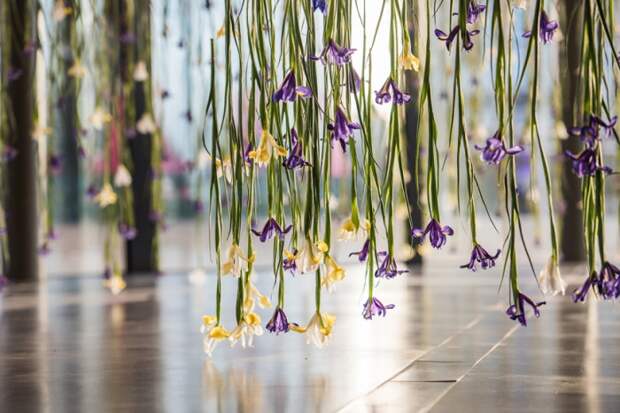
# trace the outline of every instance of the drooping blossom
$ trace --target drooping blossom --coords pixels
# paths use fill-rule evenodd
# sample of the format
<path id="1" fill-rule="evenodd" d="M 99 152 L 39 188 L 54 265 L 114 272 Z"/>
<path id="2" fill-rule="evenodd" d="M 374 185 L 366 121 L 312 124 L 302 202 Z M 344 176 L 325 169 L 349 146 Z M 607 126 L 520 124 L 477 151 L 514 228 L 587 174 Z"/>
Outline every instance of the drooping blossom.
<path id="1" fill-rule="evenodd" d="M 303 157 L 303 147 L 301 142 L 298 138 L 298 136 L 295 128 L 291 128 L 291 148 L 289 152 L 288 156 L 283 162 L 283 166 L 288 169 L 292 170 L 306 166 L 311 166 Z"/>
<path id="2" fill-rule="evenodd" d="M 352 217 L 346 218 L 340 226 L 338 239 L 341 241 L 345 241 L 354 239 L 358 237 L 359 235 L 366 236 L 370 229 L 370 221 L 367 219 L 365 219 L 356 226 L 354 222 Z"/>
<path id="3" fill-rule="evenodd" d="M 370 240 L 371 239 L 367 239 L 364 243 L 361 250 L 356 252 L 349 253 L 349 257 L 353 256 L 357 256 L 359 261 L 360 262 L 364 262 L 367 258 L 369 250 Z"/>
<path id="4" fill-rule="evenodd" d="M 284 254 L 284 258 L 282 264 L 284 270 L 287 270 L 294 274 L 296 272 L 297 268 L 296 262 L 298 250 L 297 249 L 293 249 L 293 251 L 285 250 L 283 254 Z"/>
<path id="5" fill-rule="evenodd" d="M 478 19 L 480 14 L 482 14 L 486 9 L 486 5 L 476 3 L 475 0 L 468 1 L 467 9 L 467 13 L 466 20 L 468 24 L 474 24 Z"/>
<path id="6" fill-rule="evenodd" d="M 363 310 L 362 314 L 364 319 L 371 320 L 375 315 L 385 317 L 387 310 L 395 308 L 395 305 L 393 304 L 384 305 L 380 300 L 375 297 L 371 298 L 373 299 L 369 298 L 363 306 Z"/>
<path id="7" fill-rule="evenodd" d="M 296 256 L 295 260 L 295 264 L 298 271 L 303 274 L 304 273 L 315 271 L 323 261 L 325 254 L 329 251 L 329 246 L 324 241 L 320 241 L 313 243 L 306 238 L 304 245 Z"/>
<path id="8" fill-rule="evenodd" d="M 344 268 L 337 263 L 330 255 L 326 255 L 324 260 L 326 269 L 325 274 L 321 280 L 321 285 L 325 287 L 329 291 L 327 292 L 332 292 L 334 284 L 338 282 L 343 280 L 346 274 Z"/>
<path id="9" fill-rule="evenodd" d="M 138 121 L 136 125 L 136 131 L 142 135 L 146 135 L 155 133 L 157 129 L 157 126 L 152 116 L 148 113 L 144 113 Z"/>
<path id="10" fill-rule="evenodd" d="M 378 253 L 378 255 L 383 257 L 383 260 L 375 272 L 375 278 L 382 278 L 391 279 L 403 273 L 407 273 L 409 270 L 399 270 L 397 266 L 396 261 L 393 256 L 384 251 Z"/>
<path id="11" fill-rule="evenodd" d="M 487 269 L 491 268 L 495 266 L 495 261 L 499 256 L 502 250 L 498 249 L 495 255 L 492 255 L 485 250 L 481 245 L 475 244 L 470 257 L 470 261 L 466 264 L 460 266 L 460 268 L 467 268 L 475 272 L 479 263 L 482 269 Z"/>
<path id="12" fill-rule="evenodd" d="M 110 274 L 108 278 L 104 282 L 104 286 L 110 290 L 113 295 L 117 295 L 121 293 L 126 287 L 126 283 L 122 276 L 120 272 L 116 271 Z"/>
<path id="13" fill-rule="evenodd" d="M 296 78 L 293 70 L 290 70 L 286 75 L 279 89 L 274 92 L 271 99 L 275 102 L 291 102 L 295 101 L 297 97 L 309 97 L 313 94 L 310 88 L 306 86 L 297 86 Z"/>
<path id="14" fill-rule="evenodd" d="M 350 63 L 352 55 L 356 50 L 356 49 L 349 48 L 337 45 L 333 39 L 329 39 L 322 52 L 318 57 L 314 56 L 309 57 L 312 60 L 320 60 L 323 64 L 327 65 L 328 64 L 340 66 Z"/>
<path id="15" fill-rule="evenodd" d="M 103 130 L 104 126 L 108 123 L 112 121 L 112 116 L 101 107 L 97 107 L 89 119 L 90 123 L 94 129 L 99 131 Z"/>
<path id="16" fill-rule="evenodd" d="M 450 50 L 452 44 L 461 30 L 461 26 L 457 25 L 447 34 L 439 29 L 435 29 L 435 34 L 438 39 L 446 43 L 447 50 Z M 467 52 L 473 48 L 474 44 L 471 38 L 479 34 L 481 32 L 478 30 L 470 30 L 464 29 L 465 36 L 463 40 L 463 47 Z"/>
<path id="17" fill-rule="evenodd" d="M 223 275 L 231 275 L 235 277 L 239 277 L 244 272 L 248 270 L 248 263 L 249 259 L 245 256 L 240 246 L 233 243 L 229 248 L 227 252 L 227 260 L 222 264 L 222 268 L 221 270 Z"/>
<path id="18" fill-rule="evenodd" d="M 538 279 L 543 294 L 550 294 L 554 296 L 558 294 L 564 295 L 567 284 L 562 278 L 557 260 L 558 259 L 551 255 L 544 268 L 540 271 Z"/>
<path id="19" fill-rule="evenodd" d="M 600 165 L 598 159 L 597 152 L 594 148 L 586 147 L 580 154 L 576 155 L 567 150 L 564 155 L 571 160 L 573 170 L 578 177 L 593 176 L 599 171 L 607 174 L 612 173 L 612 169 L 609 167 L 604 165 Z"/>
<path id="20" fill-rule="evenodd" d="M 258 147 L 248 153 L 248 157 L 253 160 L 256 161 L 259 167 L 266 167 L 271 160 L 272 156 L 283 157 L 287 157 L 287 150 L 282 146 L 278 145 L 275 139 L 265 128 L 262 132 Z"/>
<path id="21" fill-rule="evenodd" d="M 377 104 L 381 104 L 393 102 L 395 104 L 405 104 L 411 102 L 411 96 L 399 90 L 396 84 L 392 78 L 388 78 L 385 82 L 382 87 L 379 91 L 375 91 L 375 101 Z"/>
<path id="22" fill-rule="evenodd" d="M 536 303 L 524 294 L 518 292 L 517 302 L 508 307 L 506 313 L 510 318 L 512 320 L 516 320 L 523 326 L 527 326 L 526 314 L 525 313 L 526 311 L 525 304 L 527 304 L 534 310 L 534 315 L 538 318 L 540 315 L 539 307 L 547 303 L 544 301 Z"/>
<path id="23" fill-rule="evenodd" d="M 324 14 L 328 13 L 327 12 L 327 4 L 326 0 L 312 0 L 312 3 L 313 11 L 319 10 Z"/>
<path id="24" fill-rule="evenodd" d="M 117 195 L 110 184 L 106 182 L 103 186 L 100 192 L 94 197 L 94 201 L 98 203 L 98 204 L 102 209 L 108 206 L 113 205 L 117 202 Z"/>
<path id="25" fill-rule="evenodd" d="M 617 122 L 618 117 L 614 116 L 607 122 L 600 117 L 592 114 L 589 119 L 589 122 L 585 125 L 576 127 L 572 127 L 567 129 L 568 134 L 572 136 L 579 137 L 581 141 L 589 147 L 593 147 L 599 139 L 599 129 L 602 128 L 606 136 L 610 136 Z"/>
<path id="26" fill-rule="evenodd" d="M 130 186 L 132 182 L 132 178 L 130 173 L 126 167 L 122 164 L 119 164 L 116 170 L 114 177 L 114 185 L 119 188 L 126 187 Z"/>
<path id="27" fill-rule="evenodd" d="M 319 348 L 323 347 L 328 343 L 336 318 L 328 313 L 321 313 L 316 312 L 309 321 L 306 327 L 299 326 L 293 323 L 289 324 L 289 328 L 294 331 L 300 333 L 304 333 L 306 336 L 306 340 L 308 344 L 313 344 Z"/>
<path id="28" fill-rule="evenodd" d="M 608 262 L 604 262 L 598 275 L 598 283 L 600 294 L 606 299 L 617 299 L 620 295 L 620 268 Z"/>
<path id="29" fill-rule="evenodd" d="M 242 318 L 238 324 L 230 333 L 228 338 L 231 343 L 231 347 L 240 342 L 242 347 L 244 348 L 253 346 L 253 341 L 255 336 L 261 336 L 263 333 L 260 316 L 254 312 L 249 312 Z"/>
<path id="30" fill-rule="evenodd" d="M 452 236 L 454 233 L 453 229 L 447 225 L 442 227 L 438 221 L 433 218 L 429 222 L 424 230 L 417 228 L 413 229 L 411 233 L 413 237 L 421 239 L 422 242 L 428 234 L 431 245 L 435 248 L 439 249 L 445 244 L 447 240 L 447 236 Z"/>
<path id="31" fill-rule="evenodd" d="M 403 51 L 400 57 L 400 67 L 405 70 L 412 70 L 418 72 L 420 66 L 420 62 L 419 58 L 412 54 L 411 51 L 410 40 L 406 39 L 403 46 Z"/>
<path id="32" fill-rule="evenodd" d="M 349 69 L 347 78 L 347 88 L 349 93 L 355 93 L 359 92 L 361 85 L 361 80 L 359 75 L 355 69 L 354 70 L 353 66 L 349 66 Z"/>
<path id="33" fill-rule="evenodd" d="M 335 122 L 329 124 L 327 129 L 331 131 L 331 140 L 332 146 L 335 142 L 339 142 L 343 151 L 346 152 L 346 145 L 348 144 L 349 138 L 353 136 L 353 130 L 361 129 L 359 123 L 353 122 L 349 120 L 343 109 L 339 106 L 335 113 Z"/>
<path id="34" fill-rule="evenodd" d="M 78 79 L 85 77 L 87 73 L 86 69 L 81 63 L 80 59 L 76 59 L 73 64 L 68 70 L 67 74 L 71 77 Z"/>
<path id="35" fill-rule="evenodd" d="M 575 303 L 580 302 L 584 302 L 587 296 L 590 289 L 596 289 L 599 285 L 597 273 L 594 270 L 587 278 L 583 284 L 577 289 L 572 293 L 572 298 Z"/>
<path id="36" fill-rule="evenodd" d="M 542 10 L 540 19 L 539 28 L 540 37 L 544 44 L 546 44 L 552 41 L 555 32 L 559 27 L 558 21 L 549 20 L 548 16 L 544 10 Z M 530 38 L 532 34 L 532 31 L 528 31 L 523 34 L 523 38 Z"/>
<path id="37" fill-rule="evenodd" d="M 141 60 L 137 62 L 134 69 L 133 76 L 134 81 L 139 82 L 143 82 L 147 80 L 149 75 L 148 73 L 147 66 L 145 62 Z"/>
<path id="38" fill-rule="evenodd" d="M 254 284 L 251 281 L 246 284 L 246 291 L 248 291 L 248 295 L 247 293 L 243 304 L 243 308 L 246 313 L 251 313 L 254 309 L 255 303 L 258 303 L 258 306 L 263 309 L 271 308 L 272 304 L 270 300 L 266 295 L 262 294 Z"/>
<path id="39" fill-rule="evenodd" d="M 280 333 L 287 333 L 289 330 L 289 324 L 286 315 L 283 310 L 278 306 L 275 310 L 273 315 L 269 322 L 267 323 L 266 328 L 269 332 L 274 333 L 277 335 Z"/>
<path id="40" fill-rule="evenodd" d="M 205 315 L 203 317 L 200 330 L 203 335 L 203 344 L 204 352 L 211 358 L 212 353 L 218 343 L 228 338 L 231 334 L 225 328 L 217 324 L 217 320 L 215 316 Z"/>
<path id="41" fill-rule="evenodd" d="M 291 224 L 283 229 L 277 222 L 274 218 L 269 218 L 266 222 L 261 231 L 257 231 L 254 229 L 250 229 L 254 234 L 258 236 L 261 242 L 265 242 L 270 239 L 275 235 L 279 236 L 280 240 L 284 240 L 285 235 L 291 230 L 292 226 Z"/>

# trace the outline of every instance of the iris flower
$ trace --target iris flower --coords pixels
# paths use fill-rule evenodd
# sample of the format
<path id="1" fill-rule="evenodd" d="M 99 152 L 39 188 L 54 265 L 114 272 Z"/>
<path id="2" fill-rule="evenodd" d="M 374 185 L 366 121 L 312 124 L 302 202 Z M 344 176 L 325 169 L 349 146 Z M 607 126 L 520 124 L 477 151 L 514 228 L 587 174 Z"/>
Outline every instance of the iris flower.
<path id="1" fill-rule="evenodd" d="M 285 77 L 279 89 L 274 92 L 271 99 L 275 102 L 294 102 L 298 96 L 303 97 L 309 97 L 313 94 L 310 88 L 305 86 L 297 86 L 295 75 L 293 71 L 294 70 L 290 70 Z"/>
<path id="2" fill-rule="evenodd" d="M 489 164 L 497 165 L 508 155 L 516 155 L 524 150 L 523 146 L 518 145 L 508 148 L 507 149 L 504 142 L 501 138 L 498 130 L 492 137 L 487 139 L 484 146 L 474 145 L 475 149 L 480 150 L 482 159 Z"/>
<path id="3" fill-rule="evenodd" d="M 261 318 L 256 312 L 251 312 L 246 314 L 234 329 L 230 333 L 228 338 L 233 346 L 240 341 L 243 348 L 249 347 L 253 347 L 253 341 L 255 336 L 261 336 L 263 333 L 263 329 L 261 325 Z"/>
<path id="4" fill-rule="evenodd" d="M 467 268 L 473 271 L 476 271 L 476 266 L 478 262 L 481 265 L 482 269 L 486 269 L 491 268 L 495 266 L 495 261 L 501 253 L 501 249 L 498 249 L 495 255 L 489 254 L 483 247 L 478 244 L 475 244 L 468 263 L 460 266 L 460 268 Z"/>
<path id="5" fill-rule="evenodd" d="M 293 251 L 284 250 L 284 257 L 282 265 L 284 270 L 288 270 L 292 272 L 290 273 L 295 273 L 297 269 L 296 263 L 297 255 L 298 252 L 297 249 L 293 249 Z"/>
<path id="6" fill-rule="evenodd" d="M 411 96 L 399 90 L 396 84 L 392 78 L 388 78 L 385 82 L 382 87 L 379 91 L 375 91 L 375 101 L 377 104 L 381 104 L 393 102 L 395 104 L 405 104 L 411 102 Z"/>
<path id="7" fill-rule="evenodd" d="M 332 292 L 333 286 L 335 283 L 343 280 L 346 274 L 344 268 L 338 264 L 330 255 L 326 255 L 325 259 L 326 273 L 321 280 L 322 285 L 327 288 L 328 292 Z"/>
<path id="8" fill-rule="evenodd" d="M 328 125 L 328 130 L 330 130 L 332 135 L 331 138 L 332 146 L 335 141 L 340 143 L 343 152 L 346 152 L 346 146 L 350 138 L 353 134 L 353 130 L 357 130 L 360 129 L 360 125 L 358 123 L 350 121 L 342 108 L 338 107 L 335 114 L 335 119 L 334 123 Z"/>
<path id="9" fill-rule="evenodd" d="M 132 182 L 132 178 L 130 173 L 124 165 L 120 164 L 117 168 L 114 177 L 114 185 L 117 187 L 126 187 L 130 186 Z"/>
<path id="10" fill-rule="evenodd" d="M 319 10 L 324 14 L 328 13 L 327 12 L 327 7 L 326 0 L 312 0 L 312 3 L 313 11 Z"/>
<path id="11" fill-rule="evenodd" d="M 319 60 L 325 65 L 334 65 L 341 66 L 350 63 L 352 54 L 356 51 L 356 49 L 348 48 L 337 44 L 331 39 L 329 39 L 322 52 L 318 57 L 314 56 L 309 57 L 312 60 Z"/>
<path id="12" fill-rule="evenodd" d="M 409 272 L 406 270 L 398 270 L 396 262 L 393 256 L 384 251 L 377 254 L 380 256 L 384 256 L 383 260 L 375 272 L 375 278 L 382 278 L 391 279 L 395 277 L 400 274 Z"/>
<path id="13" fill-rule="evenodd" d="M 599 128 L 603 128 L 606 136 L 610 136 L 617 122 L 617 116 L 612 117 L 608 122 L 603 121 L 603 119 L 595 115 L 591 115 L 588 124 L 578 127 L 567 128 L 568 135 L 579 137 L 588 147 L 593 147 L 599 138 Z"/>
<path id="14" fill-rule="evenodd" d="M 364 318 L 368 320 L 372 319 L 372 317 L 376 315 L 380 316 L 385 317 L 387 310 L 395 308 L 395 305 L 393 304 L 384 305 L 380 300 L 375 297 L 371 299 L 369 298 L 366 302 L 363 307 L 363 312 L 362 314 Z"/>
<path id="15" fill-rule="evenodd" d="M 357 227 L 354 223 L 352 217 L 348 217 L 348 218 L 344 220 L 340 227 L 339 231 L 339 235 L 338 239 L 342 241 L 355 239 L 358 235 L 366 235 L 370 229 L 370 222 L 368 219 L 364 219 Z"/>
<path id="16" fill-rule="evenodd" d="M 447 236 L 452 236 L 454 233 L 453 229 L 447 225 L 442 227 L 438 221 L 433 218 L 429 222 L 424 230 L 417 228 L 413 229 L 411 233 L 414 238 L 419 238 L 423 241 L 427 234 L 429 236 L 430 242 L 434 248 L 439 249 L 445 244 L 447 240 Z"/>
<path id="17" fill-rule="evenodd" d="M 117 196 L 110 184 L 106 182 L 101 190 L 94 198 L 95 202 L 97 202 L 102 209 L 108 206 L 113 205 L 117 202 Z"/>
<path id="18" fill-rule="evenodd" d="M 539 307 L 547 303 L 544 301 L 536 303 L 524 294 L 518 292 L 518 298 L 516 303 L 508 307 L 506 314 L 513 320 L 517 320 L 522 326 L 527 326 L 527 322 L 525 314 L 525 304 L 528 304 L 534 311 L 535 316 L 538 318 L 540 315 Z"/>
<path id="19" fill-rule="evenodd" d="M 360 262 L 364 262 L 367 258 L 369 250 L 369 247 L 370 239 L 367 239 L 363 245 L 362 249 L 361 250 L 357 252 L 353 252 L 349 254 L 349 257 L 353 256 L 357 256 L 359 261 Z"/>
<path id="20" fill-rule="evenodd" d="M 243 306 L 245 313 L 251 313 L 254 309 L 255 302 L 258 302 L 258 306 L 264 309 L 269 308 L 273 305 L 270 300 L 266 295 L 262 294 L 254 284 L 251 281 L 247 284 L 246 289 L 248 292 L 244 301 Z"/>
<path id="21" fill-rule="evenodd" d="M 289 324 L 289 328 L 294 331 L 300 333 L 304 333 L 308 344 L 312 343 L 313 344 L 320 348 L 328 343 L 336 318 L 328 313 L 321 313 L 316 312 L 309 321 L 306 327 L 301 327 L 295 324 Z"/>
<path id="22" fill-rule="evenodd" d="M 210 357 L 211 357 L 216 345 L 220 342 L 230 337 L 230 333 L 225 328 L 220 325 L 216 325 L 216 317 L 208 315 L 204 315 L 201 326 L 201 332 L 203 335 L 203 344 L 204 352 Z"/>
<path id="23" fill-rule="evenodd" d="M 567 285 L 561 276 L 559 267 L 556 257 L 551 256 L 544 267 L 539 274 L 539 280 L 541 291 L 545 294 L 557 295 L 558 294 L 564 295 Z"/>
<path id="24" fill-rule="evenodd" d="M 283 162 L 283 166 L 288 169 L 292 170 L 306 166 L 311 166 L 303 157 L 303 147 L 301 141 L 299 141 L 297 133 L 295 128 L 291 128 L 291 148 L 287 158 Z"/>
<path id="25" fill-rule="evenodd" d="M 408 38 L 404 43 L 403 47 L 403 51 L 400 57 L 400 66 L 405 70 L 412 70 L 418 72 L 420 66 L 420 62 L 419 58 L 412 54 L 410 50 L 411 47 Z"/>
<path id="26" fill-rule="evenodd" d="M 279 225 L 275 219 L 269 218 L 261 231 L 257 231 L 254 229 L 250 230 L 256 235 L 259 236 L 260 242 L 265 242 L 270 239 L 276 234 L 280 239 L 280 240 L 284 240 L 285 235 L 292 229 L 292 225 L 290 225 L 284 229 Z"/>
<path id="27" fill-rule="evenodd" d="M 460 25 L 456 25 L 448 34 L 439 29 L 435 29 L 435 34 L 438 39 L 446 43 L 447 50 L 450 50 L 452 42 L 454 41 L 456 37 L 459 33 L 461 29 Z M 465 38 L 463 41 L 463 47 L 467 52 L 473 48 L 474 44 L 471 38 L 474 36 L 479 34 L 481 32 L 478 30 L 469 30 L 465 29 Z"/>
<path id="28" fill-rule="evenodd" d="M 472 24 L 476 22 L 480 14 L 481 14 L 486 10 L 486 6 L 481 4 L 478 4 L 473 0 L 468 3 L 467 8 L 467 15 L 466 20 L 468 24 Z"/>
<path id="29" fill-rule="evenodd" d="M 104 281 L 104 286 L 110 290 L 113 295 L 117 295 L 121 293 L 126 287 L 126 283 L 123 278 L 120 272 L 114 271 L 109 278 Z"/>
<path id="30" fill-rule="evenodd" d="M 312 243 L 308 240 L 306 240 L 304 246 L 297 255 L 295 260 L 295 264 L 300 273 L 314 272 L 323 261 L 325 253 L 327 253 L 329 249 L 328 245 L 323 240 L 316 243 Z"/>
<path id="31" fill-rule="evenodd" d="M 549 20 L 549 19 L 544 9 L 541 13 L 539 28 L 540 37 L 545 45 L 551 41 L 552 41 L 555 31 L 559 28 L 559 24 L 555 21 Z M 528 38 L 532 35 L 531 31 L 523 33 L 523 37 Z"/>
<path id="32" fill-rule="evenodd" d="M 287 333 L 289 330 L 289 324 L 286 315 L 283 310 L 279 307 L 277 307 L 272 317 L 266 326 L 266 329 L 272 333 L 274 333 L 277 335 L 280 333 Z"/>
<path id="33" fill-rule="evenodd" d="M 602 267 L 599 273 L 599 282 L 600 282 L 602 291 L 604 291 L 605 298 L 610 299 L 617 299 L 620 295 L 620 268 L 608 262 L 605 262 Z"/>
<path id="34" fill-rule="evenodd" d="M 596 172 L 601 171 L 608 174 L 613 172 L 610 167 L 603 165 L 599 165 L 596 149 L 587 146 L 579 155 L 572 154 L 569 150 L 565 151 L 565 156 L 571 160 L 573 171 L 580 177 L 596 175 Z"/>
<path id="35" fill-rule="evenodd" d="M 222 265 L 222 275 L 231 275 L 235 277 L 239 277 L 242 273 L 248 270 L 248 265 L 249 259 L 245 257 L 242 250 L 238 245 L 233 243 L 229 248 L 227 252 L 227 259 Z"/>
<path id="36" fill-rule="evenodd" d="M 260 141 L 257 149 L 253 150 L 248 153 L 248 157 L 256 162 L 260 167 L 264 167 L 268 165 L 273 155 L 280 157 L 287 157 L 287 150 L 283 147 L 277 144 L 275 139 L 267 130 L 263 130 L 262 132 Z"/>

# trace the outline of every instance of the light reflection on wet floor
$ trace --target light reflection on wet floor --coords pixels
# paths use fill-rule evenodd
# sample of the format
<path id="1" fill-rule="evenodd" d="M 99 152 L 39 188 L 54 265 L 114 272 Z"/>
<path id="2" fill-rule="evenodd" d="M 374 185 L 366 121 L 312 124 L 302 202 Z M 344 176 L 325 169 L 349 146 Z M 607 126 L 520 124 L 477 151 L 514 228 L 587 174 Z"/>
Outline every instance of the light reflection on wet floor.
<path id="1" fill-rule="evenodd" d="M 202 287 L 191 285 L 185 275 L 132 278 L 129 290 L 117 297 L 110 296 L 97 278 L 70 278 L 50 280 L 36 287 L 32 285 L 13 285 L 0 299 L 0 411 L 86 411 L 325 412 L 341 410 L 349 412 L 481 411 L 620 411 L 620 318 L 614 303 L 572 304 L 568 297 L 551 299 L 539 320 L 532 319 L 528 328 L 519 328 L 504 315 L 505 293 L 497 294 L 497 272 L 473 274 L 434 267 L 430 272 L 381 283 L 376 292 L 383 302 L 397 304 L 386 318 L 367 321 L 361 318 L 363 273 L 359 267 L 351 267 L 344 283 L 331 295 L 324 294 L 323 309 L 338 316 L 330 346 L 318 351 L 305 343 L 305 338 L 295 333 L 277 336 L 263 335 L 250 350 L 219 345 L 210 361 L 203 355 L 199 328 L 201 315 L 213 312 L 213 277 Z M 299 276 L 288 284 L 285 307 L 289 320 L 305 324 L 311 316 L 313 277 Z M 256 283 L 263 292 L 270 292 L 273 281 L 267 273 Z M 233 328 L 232 300 L 225 305 L 225 326 Z M 229 279 L 224 283 L 225 295 L 234 291 L 235 282 Z M 264 324 L 272 314 L 270 310 L 261 312 Z"/>

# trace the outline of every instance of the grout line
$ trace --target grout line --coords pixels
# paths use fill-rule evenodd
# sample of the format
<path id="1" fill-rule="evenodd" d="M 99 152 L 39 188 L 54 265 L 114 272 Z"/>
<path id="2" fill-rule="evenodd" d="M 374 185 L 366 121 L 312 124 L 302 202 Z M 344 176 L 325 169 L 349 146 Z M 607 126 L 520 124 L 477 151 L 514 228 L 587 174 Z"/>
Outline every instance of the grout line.
<path id="1" fill-rule="evenodd" d="M 495 344 L 479 359 L 460 377 L 449 386 L 432 402 L 426 407 L 419 410 L 419 413 L 427 413 L 437 405 L 443 397 L 466 376 L 481 362 L 489 355 L 494 351 L 506 340 L 516 331 L 521 327 L 519 325 L 515 325 Z"/>
<path id="2" fill-rule="evenodd" d="M 335 410 L 336 412 L 340 412 L 355 403 L 355 402 L 368 396 L 386 384 L 390 382 L 395 378 L 407 370 L 419 359 L 453 340 L 453 339 L 471 329 L 479 323 L 485 315 L 481 315 L 476 317 L 470 322 L 455 333 L 445 339 L 434 347 L 432 347 L 420 354 L 404 367 L 370 390 L 346 403 L 341 407 Z"/>

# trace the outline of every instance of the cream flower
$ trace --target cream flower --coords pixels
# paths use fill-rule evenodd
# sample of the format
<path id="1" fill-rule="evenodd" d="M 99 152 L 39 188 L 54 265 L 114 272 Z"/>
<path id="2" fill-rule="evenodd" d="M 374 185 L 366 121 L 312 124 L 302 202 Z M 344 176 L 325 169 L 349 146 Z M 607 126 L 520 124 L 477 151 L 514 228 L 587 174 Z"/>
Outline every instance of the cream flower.
<path id="1" fill-rule="evenodd" d="M 230 184 L 232 184 L 233 177 L 233 173 L 232 168 L 231 159 L 228 157 L 223 160 L 223 161 L 218 158 L 215 160 L 216 164 L 216 173 L 218 178 L 225 177 L 226 181 Z"/>
<path id="2" fill-rule="evenodd" d="M 132 178 L 128 170 L 124 165 L 120 164 L 117 168 L 114 178 L 114 183 L 116 187 L 128 187 L 132 182 Z"/>
<path id="3" fill-rule="evenodd" d="M 220 38 L 224 36 L 225 34 L 225 26 L 223 25 L 217 30 L 216 34 L 216 38 Z"/>
<path id="4" fill-rule="evenodd" d="M 101 130 L 104 128 L 105 124 L 111 122 L 112 116 L 108 112 L 104 111 L 101 107 L 97 107 L 89 119 L 92 126 L 97 130 Z"/>
<path id="5" fill-rule="evenodd" d="M 303 273 L 315 271 L 323 261 L 324 255 L 329 249 L 328 245 L 324 242 L 320 241 L 314 244 L 307 240 L 306 240 L 303 248 L 296 254 L 295 262 L 297 269 L 300 273 Z"/>
<path id="6" fill-rule="evenodd" d="M 272 306 L 270 299 L 265 295 L 260 292 L 250 281 L 246 287 L 248 292 L 245 299 L 244 304 L 244 311 L 247 313 L 252 313 L 256 299 L 258 303 L 258 306 L 264 309 Z"/>
<path id="7" fill-rule="evenodd" d="M 419 72 L 420 62 L 419 58 L 414 55 L 410 52 L 411 48 L 410 43 L 407 39 L 403 46 L 403 52 L 400 57 L 400 66 L 405 70 L 413 70 Z"/>
<path id="8" fill-rule="evenodd" d="M 235 329 L 231 331 L 229 338 L 231 342 L 231 347 L 235 345 L 239 340 L 243 348 L 253 346 L 253 342 L 254 336 L 261 336 L 263 333 L 263 329 L 261 325 L 261 319 L 259 315 L 253 312 L 249 312 L 240 322 Z"/>
<path id="9" fill-rule="evenodd" d="M 133 75 L 133 79 L 138 82 L 142 82 L 148 79 L 148 73 L 146 65 L 147 64 L 143 61 L 138 61 L 135 66 Z"/>
<path id="10" fill-rule="evenodd" d="M 223 275 L 231 275 L 235 277 L 239 277 L 243 272 L 248 270 L 248 258 L 244 256 L 242 249 L 236 244 L 232 244 L 229 248 L 227 254 L 227 259 L 222 265 L 222 271 Z"/>
<path id="11" fill-rule="evenodd" d="M 110 290 L 112 294 L 117 295 L 121 293 L 126 287 L 126 283 L 120 273 L 113 273 L 109 279 L 104 282 L 104 286 Z"/>
<path id="12" fill-rule="evenodd" d="M 306 340 L 309 345 L 311 343 L 320 348 L 327 344 L 331 335 L 332 330 L 335 323 L 335 317 L 327 313 L 319 314 L 321 313 L 316 312 L 309 321 L 306 327 L 302 327 L 292 324 L 288 327 L 293 331 L 300 333 L 304 333 L 306 336 Z"/>
<path id="13" fill-rule="evenodd" d="M 260 141 L 257 149 L 253 150 L 248 153 L 248 157 L 256 161 L 258 165 L 263 167 L 269 164 L 273 155 L 280 157 L 287 157 L 287 149 L 277 144 L 275 139 L 267 130 L 263 130 L 262 132 Z"/>
<path id="14" fill-rule="evenodd" d="M 364 237 L 366 237 L 370 228 L 370 224 L 369 220 L 365 219 L 356 227 L 351 216 L 350 218 L 345 219 L 340 227 L 339 235 L 338 239 L 342 241 L 352 240 L 361 235 Z"/>
<path id="15" fill-rule="evenodd" d="M 67 74 L 72 77 L 77 78 L 83 78 L 86 74 L 86 69 L 81 63 L 79 59 L 76 59 L 73 64 L 68 70 Z"/>
<path id="16" fill-rule="evenodd" d="M 101 208 L 104 208 L 117 202 L 117 196 L 112 187 L 109 183 L 105 183 L 103 187 L 99 193 L 95 196 L 94 200 L 98 203 Z"/>
<path id="17" fill-rule="evenodd" d="M 564 295 L 567 285 L 561 276 L 559 266 L 555 257 L 551 256 L 544 267 L 539 274 L 539 282 L 543 294 L 550 294 L 554 296 L 558 294 Z"/>
<path id="18" fill-rule="evenodd" d="M 141 134 L 151 134 L 156 131 L 157 127 L 152 117 L 149 113 L 144 113 L 138 121 L 136 125 L 136 130 Z"/>
<path id="19" fill-rule="evenodd" d="M 333 288 L 333 284 L 343 280 L 346 274 L 344 268 L 338 264 L 336 262 L 331 256 L 327 255 L 325 258 L 326 273 L 323 277 L 321 281 L 322 285 L 327 288 L 328 292 L 332 292 Z"/>
<path id="20" fill-rule="evenodd" d="M 217 320 L 215 316 L 205 315 L 203 318 L 201 328 L 200 330 L 203 335 L 203 345 L 204 351 L 210 358 L 212 355 L 212 353 L 218 343 L 230 337 L 230 333 L 223 327 L 217 324 Z"/>

